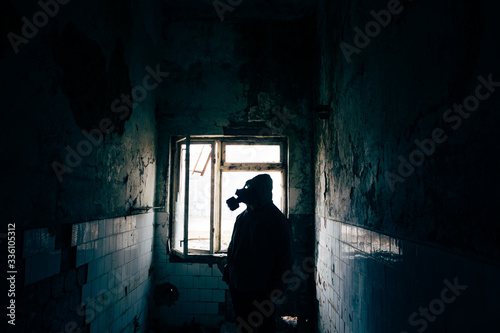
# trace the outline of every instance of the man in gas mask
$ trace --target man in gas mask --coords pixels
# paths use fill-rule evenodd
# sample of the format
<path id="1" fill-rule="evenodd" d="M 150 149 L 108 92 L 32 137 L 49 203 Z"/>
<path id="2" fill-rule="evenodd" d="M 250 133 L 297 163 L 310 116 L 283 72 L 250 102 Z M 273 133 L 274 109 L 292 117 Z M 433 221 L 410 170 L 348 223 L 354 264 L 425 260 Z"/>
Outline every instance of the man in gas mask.
<path id="1" fill-rule="evenodd" d="M 236 191 L 237 198 L 233 197 L 226 201 L 231 210 L 235 210 L 241 201 L 247 205 L 246 211 L 237 216 L 228 250 L 227 263 L 224 269 L 223 280 L 228 284 L 238 325 L 238 332 L 275 332 L 275 304 L 282 304 L 273 299 L 283 294 L 286 288 L 283 279 L 283 275 L 287 270 L 291 270 L 293 264 L 292 245 L 292 234 L 290 224 L 284 215 L 272 202 L 272 178 L 267 174 L 261 174 L 247 181 L 244 188 Z"/>

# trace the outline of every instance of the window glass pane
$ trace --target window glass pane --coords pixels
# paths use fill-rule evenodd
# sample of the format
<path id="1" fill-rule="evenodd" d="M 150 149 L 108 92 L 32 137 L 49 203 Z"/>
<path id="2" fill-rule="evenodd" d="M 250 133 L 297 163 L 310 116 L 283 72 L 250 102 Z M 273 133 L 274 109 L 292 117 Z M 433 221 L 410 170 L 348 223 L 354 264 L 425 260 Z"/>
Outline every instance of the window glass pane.
<path id="1" fill-rule="evenodd" d="M 203 250 L 210 251 L 210 236 L 211 192 L 211 173 L 212 163 L 210 163 L 211 144 L 190 144 L 190 161 L 189 184 L 189 203 L 188 246 L 189 249 Z"/>
<path id="2" fill-rule="evenodd" d="M 246 205 L 244 203 L 240 203 L 240 207 L 234 211 L 232 211 L 227 207 L 226 200 L 235 195 L 236 190 L 244 187 L 246 181 L 262 173 L 263 172 L 245 172 L 222 172 L 222 188 L 221 192 L 222 196 L 221 201 L 221 250 L 226 251 L 230 242 L 232 234 L 234 223 L 237 216 L 246 209 Z M 283 196 L 282 171 L 270 171 L 268 172 L 264 172 L 270 175 L 273 181 L 273 203 L 282 211 Z"/>
<path id="3" fill-rule="evenodd" d="M 280 145 L 240 145 L 226 144 L 225 147 L 225 162 L 230 163 L 280 163 Z"/>
<path id="4" fill-rule="evenodd" d="M 174 249 L 180 252 L 183 252 L 184 228 L 184 215 L 185 187 L 185 180 L 186 148 L 184 144 L 180 146 L 179 172 L 178 177 L 179 175 L 178 189 L 175 194 L 174 217 L 173 243 L 172 245 Z"/>

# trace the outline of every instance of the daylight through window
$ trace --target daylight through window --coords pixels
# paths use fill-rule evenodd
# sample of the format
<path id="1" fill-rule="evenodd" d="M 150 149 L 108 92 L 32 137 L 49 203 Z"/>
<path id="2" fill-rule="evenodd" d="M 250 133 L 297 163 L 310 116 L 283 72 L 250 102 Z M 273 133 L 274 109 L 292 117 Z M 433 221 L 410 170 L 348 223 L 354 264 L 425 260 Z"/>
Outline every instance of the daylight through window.
<path id="1" fill-rule="evenodd" d="M 222 254 L 226 251 L 230 241 L 233 227 L 236 217 L 246 208 L 244 203 L 235 211 L 230 211 L 224 201 L 235 194 L 236 189 L 244 187 L 246 181 L 262 173 L 268 173 L 273 180 L 273 202 L 286 216 L 286 156 L 286 138 L 237 138 L 231 137 L 213 138 L 188 137 L 175 141 L 172 175 L 173 179 L 172 188 L 172 250 L 183 256 L 195 254 Z"/>

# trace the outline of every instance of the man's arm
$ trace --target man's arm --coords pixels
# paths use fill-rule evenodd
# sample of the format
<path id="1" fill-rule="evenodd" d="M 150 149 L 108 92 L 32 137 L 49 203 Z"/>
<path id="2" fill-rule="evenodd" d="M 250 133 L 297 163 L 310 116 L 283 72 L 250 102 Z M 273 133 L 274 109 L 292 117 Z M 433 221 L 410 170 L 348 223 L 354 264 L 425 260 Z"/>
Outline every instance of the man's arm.
<path id="1" fill-rule="evenodd" d="M 289 270 L 291 271 L 293 267 L 293 239 L 291 225 L 288 219 L 283 216 L 276 225 L 275 236 L 275 266 L 272 278 L 272 289 L 279 289 L 284 291 L 285 282 L 283 278 L 284 273 Z"/>

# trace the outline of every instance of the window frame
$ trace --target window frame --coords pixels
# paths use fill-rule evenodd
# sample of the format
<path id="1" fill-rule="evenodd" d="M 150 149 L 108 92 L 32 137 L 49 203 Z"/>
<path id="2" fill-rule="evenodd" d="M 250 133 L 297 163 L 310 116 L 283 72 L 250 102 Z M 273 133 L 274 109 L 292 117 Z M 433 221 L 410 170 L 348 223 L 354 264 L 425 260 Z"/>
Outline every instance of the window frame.
<path id="1" fill-rule="evenodd" d="M 288 217 L 288 137 L 280 136 L 259 137 L 255 136 L 188 136 L 172 137 L 170 158 L 171 172 L 169 214 L 171 222 L 169 226 L 169 241 L 168 252 L 182 259 L 211 258 L 224 258 L 228 251 L 221 251 L 221 211 L 225 202 L 224 198 L 221 198 L 222 192 L 222 173 L 236 171 L 258 172 L 275 171 L 280 171 L 282 179 L 282 211 Z M 190 152 L 189 145 L 202 143 L 212 145 L 211 156 L 211 182 L 210 243 L 209 250 L 203 250 L 189 249 L 189 186 Z M 280 145 L 280 163 L 225 163 L 226 145 L 276 145 Z M 180 187 L 181 153 L 182 144 L 186 144 L 186 151 L 184 207 L 184 223 L 182 252 L 172 245 L 175 241 L 181 239 L 175 233 L 176 215 L 176 197 Z"/>

